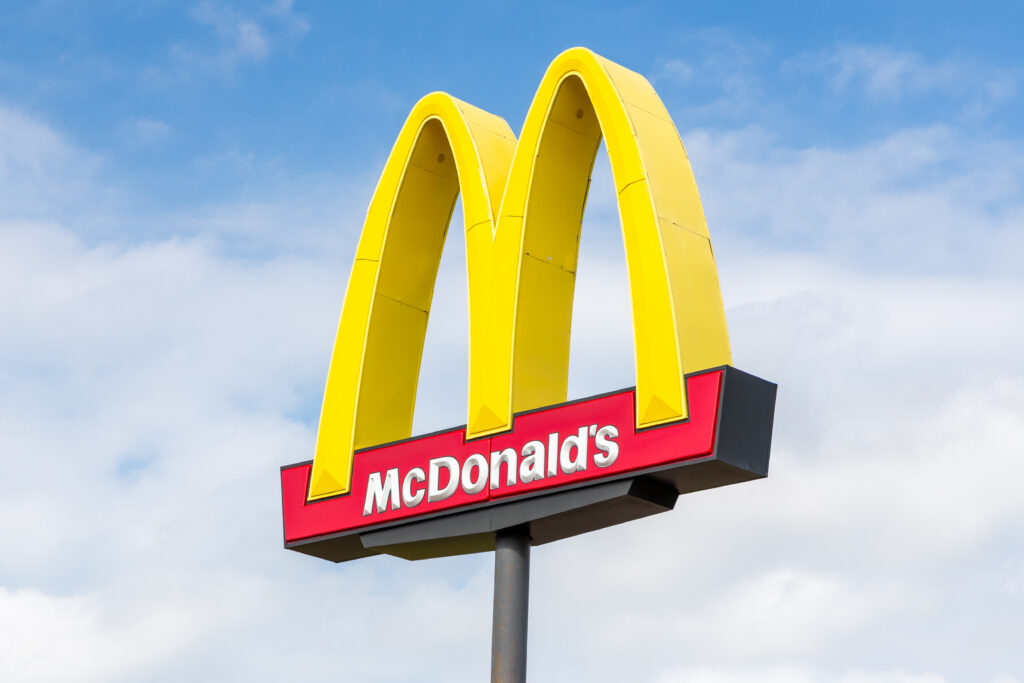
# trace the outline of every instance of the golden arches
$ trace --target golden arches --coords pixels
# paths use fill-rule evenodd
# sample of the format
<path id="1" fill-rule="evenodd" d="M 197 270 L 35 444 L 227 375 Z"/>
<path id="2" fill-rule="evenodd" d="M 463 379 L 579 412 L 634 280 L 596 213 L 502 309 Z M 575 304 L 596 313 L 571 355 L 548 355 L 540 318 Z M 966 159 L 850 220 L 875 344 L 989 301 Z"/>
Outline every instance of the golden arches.
<path id="1" fill-rule="evenodd" d="M 637 427 L 651 426 L 687 417 L 684 373 L 730 363 L 728 339 L 713 253 L 694 178 L 678 134 L 657 94 L 643 77 L 580 47 L 557 56 L 545 75 L 527 115 L 518 145 L 505 121 L 439 92 L 427 96 L 414 107 L 396 142 L 371 203 L 348 286 L 326 387 L 309 494 L 311 500 L 349 491 L 352 450 L 409 436 L 422 348 L 437 269 L 452 208 L 461 188 L 465 215 L 469 303 L 470 348 L 467 438 L 473 438 L 510 429 L 513 412 L 561 402 L 566 398 L 570 326 L 580 225 L 592 166 L 602 135 L 606 141 L 618 197 L 631 290 L 637 370 Z"/>

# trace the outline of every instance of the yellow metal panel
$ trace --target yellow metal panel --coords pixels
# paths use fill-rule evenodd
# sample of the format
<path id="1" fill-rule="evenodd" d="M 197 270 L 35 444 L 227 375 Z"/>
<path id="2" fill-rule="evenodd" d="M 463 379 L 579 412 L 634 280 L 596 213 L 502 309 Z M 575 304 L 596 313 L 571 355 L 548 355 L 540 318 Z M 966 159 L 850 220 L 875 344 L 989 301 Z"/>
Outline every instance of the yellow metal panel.
<path id="1" fill-rule="evenodd" d="M 629 111 L 639 139 L 664 141 L 656 145 L 649 145 L 644 148 L 644 161 L 650 194 L 659 216 L 708 237 L 707 226 L 697 188 L 688 159 L 672 122 L 655 116 L 631 105 Z"/>
<path id="2" fill-rule="evenodd" d="M 458 195 L 458 183 L 411 165 L 408 170 L 391 217 L 388 237 L 382 255 L 377 289 L 378 293 L 425 311 L 429 311 L 439 261 L 453 207 Z"/>
<path id="3" fill-rule="evenodd" d="M 585 137 L 570 129 L 548 121 L 545 127 L 538 152 L 534 160 L 529 201 L 526 212 L 529 228 L 523 235 L 525 252 L 556 267 L 571 271 L 576 270 L 581 223 L 592 167 L 600 141 L 600 137 Z M 596 122 L 592 109 L 588 117 Z"/>
<path id="4" fill-rule="evenodd" d="M 662 219 L 661 224 L 671 282 L 674 310 L 680 339 L 687 341 L 681 345 L 683 372 L 688 373 L 707 368 L 731 363 L 724 310 L 720 296 L 708 295 L 720 291 L 717 271 L 709 238 L 670 223 Z"/>
<path id="5" fill-rule="evenodd" d="M 569 348 L 575 278 L 574 273 L 528 255 L 523 259 L 521 279 L 525 286 L 519 290 L 519 306 L 525 309 L 545 311 L 543 316 L 521 317 L 516 330 L 515 341 L 517 353 L 533 362 L 516 364 L 514 368 L 514 390 L 513 411 L 520 411 L 565 401 L 568 377 Z"/>
<path id="6" fill-rule="evenodd" d="M 371 316 L 363 364 L 363 377 L 377 380 L 361 382 L 359 389 L 358 415 L 374 419 L 358 419 L 355 425 L 354 448 L 362 448 L 393 440 L 396 434 L 408 435 L 411 431 L 413 412 L 409 402 L 410 394 L 414 400 L 428 313 L 383 296 L 377 296 Z M 380 381 L 385 376 L 390 381 Z"/>
<path id="7" fill-rule="evenodd" d="M 311 492 L 330 495 L 347 491 L 349 486 L 351 454 L 355 427 L 358 386 L 363 369 L 362 362 L 377 270 L 377 262 L 357 258 L 353 264 L 328 373 L 322 408 L 311 480 Z M 318 457 L 322 463 L 316 467 Z"/>
<path id="8" fill-rule="evenodd" d="M 456 194 L 463 194 L 469 298 L 469 387 L 467 435 L 472 438 L 509 429 L 513 412 L 565 400 L 570 332 L 580 225 L 596 149 L 605 138 L 617 192 L 631 292 L 637 371 L 637 427 L 648 426 L 687 417 L 683 373 L 730 362 L 727 332 L 712 250 L 693 174 L 676 129 L 655 91 L 643 77 L 579 47 L 557 56 L 543 78 L 525 120 L 519 144 L 503 120 L 442 93 L 432 93 L 416 104 L 398 137 L 370 205 L 347 292 L 325 393 L 309 498 L 320 498 L 349 491 L 352 448 L 409 436 L 424 334 L 441 250 Z"/>
<path id="9" fill-rule="evenodd" d="M 635 359 L 637 374 L 637 426 L 647 426 L 687 416 L 680 351 L 680 340 L 676 333 L 669 282 L 659 232 L 648 228 L 656 222 L 645 182 L 641 181 L 628 186 L 619 193 L 620 215 L 623 227 L 634 324 Z M 646 230 L 634 229 L 638 225 L 649 226 Z"/>

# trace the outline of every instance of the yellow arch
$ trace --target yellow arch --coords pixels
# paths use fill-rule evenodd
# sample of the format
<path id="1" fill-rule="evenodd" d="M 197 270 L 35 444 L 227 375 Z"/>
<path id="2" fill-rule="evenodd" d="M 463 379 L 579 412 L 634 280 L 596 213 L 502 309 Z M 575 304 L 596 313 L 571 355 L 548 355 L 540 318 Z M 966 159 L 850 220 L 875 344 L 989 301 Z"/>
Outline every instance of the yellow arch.
<path id="1" fill-rule="evenodd" d="M 470 353 L 467 437 L 473 438 L 509 429 L 513 412 L 561 402 L 566 398 L 569 340 L 580 227 L 590 173 L 602 135 L 606 140 L 618 197 L 631 289 L 637 373 L 637 427 L 651 426 L 687 417 L 684 373 L 730 363 L 727 332 L 710 239 L 693 175 L 676 129 L 655 91 L 643 77 L 579 47 L 559 55 L 546 72 L 527 116 L 518 146 L 505 121 L 442 93 L 429 94 L 414 107 L 396 142 L 370 206 L 347 290 L 324 398 L 310 490 L 311 500 L 349 491 L 352 450 L 409 436 L 423 342 L 441 249 L 454 202 L 461 186 L 465 218 L 469 299 Z"/>
<path id="2" fill-rule="evenodd" d="M 352 450 L 404 437 L 410 434 L 423 343 L 438 265 L 451 214 L 461 186 L 466 226 L 484 225 L 490 233 L 515 147 L 515 138 L 505 121 L 443 93 L 431 93 L 415 105 L 399 135 L 371 201 L 348 284 L 325 389 L 310 488 L 311 500 L 349 491 Z M 476 263 L 489 255 L 473 253 L 467 241 L 467 263 Z M 480 320 L 471 321 L 471 338 L 480 338 Z"/>

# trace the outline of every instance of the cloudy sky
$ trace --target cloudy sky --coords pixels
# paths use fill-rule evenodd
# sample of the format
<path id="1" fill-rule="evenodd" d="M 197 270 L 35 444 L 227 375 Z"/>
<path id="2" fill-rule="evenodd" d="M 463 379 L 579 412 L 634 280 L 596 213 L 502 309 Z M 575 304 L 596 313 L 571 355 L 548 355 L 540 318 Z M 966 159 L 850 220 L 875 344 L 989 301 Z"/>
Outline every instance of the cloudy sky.
<path id="1" fill-rule="evenodd" d="M 993 3 L 854 3 L 823 10 L 819 3 L 643 3 L 633 7 L 595 3 L 200 3 L 46 1 L 0 8 L 0 677 L 5 681 L 481 681 L 489 670 L 492 557 L 485 555 L 411 563 L 385 556 L 338 566 L 281 549 L 278 467 L 312 457 L 320 401 L 338 313 L 364 212 L 386 155 L 411 104 L 428 91 L 444 90 L 503 117 L 517 131 L 545 67 L 560 50 L 581 44 L 647 76 L 665 100 L 691 157 L 718 258 L 736 366 L 780 383 L 771 473 L 766 480 L 685 496 L 672 513 L 534 549 L 529 664 L 531 681 L 648 681 L 652 683 L 863 683 L 1024 682 L 1024 214 L 1024 13 Z M 606 158 L 599 155 L 584 225 L 572 350 L 571 398 L 634 384 L 628 293 L 613 190 Z M 465 422 L 465 288 L 461 230 L 450 231 L 426 347 L 416 430 L 425 431 Z"/>

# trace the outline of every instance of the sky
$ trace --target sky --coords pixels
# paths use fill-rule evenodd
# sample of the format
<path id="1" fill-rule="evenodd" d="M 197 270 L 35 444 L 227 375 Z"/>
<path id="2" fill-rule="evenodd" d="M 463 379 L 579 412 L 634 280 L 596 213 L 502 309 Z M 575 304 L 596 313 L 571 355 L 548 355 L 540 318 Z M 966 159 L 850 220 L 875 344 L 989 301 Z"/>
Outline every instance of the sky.
<path id="1" fill-rule="evenodd" d="M 547 64 L 562 50 L 581 44 L 645 76 L 657 89 L 680 132 L 700 189 L 720 272 L 735 366 L 779 384 L 770 477 L 682 497 L 673 512 L 533 549 L 531 582 L 529 680 L 646 681 L 653 683 L 1024 683 L 1024 315 L 1024 9 L 997 2 L 570 3 L 78 2 L 51 0 L 0 7 L 0 679 L 7 681 L 480 681 L 489 671 L 493 558 L 488 554 L 415 562 L 384 556 L 337 565 L 282 549 L 278 467 L 312 457 L 326 371 L 355 244 L 380 171 L 408 110 L 426 92 L 444 90 L 519 126 Z M 570 399 L 635 384 L 627 281 L 609 162 L 600 152 L 585 214 L 573 325 Z M 465 267 L 461 231 L 452 229 L 442 262 L 425 351 L 414 430 L 420 433 L 466 422 Z"/>

